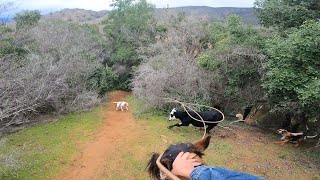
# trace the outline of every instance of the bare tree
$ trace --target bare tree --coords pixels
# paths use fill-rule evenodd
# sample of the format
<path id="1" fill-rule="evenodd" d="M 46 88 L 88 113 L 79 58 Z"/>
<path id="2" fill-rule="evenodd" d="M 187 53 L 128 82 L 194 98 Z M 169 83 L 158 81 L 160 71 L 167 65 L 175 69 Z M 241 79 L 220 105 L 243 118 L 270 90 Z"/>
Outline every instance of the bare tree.
<path id="1" fill-rule="evenodd" d="M 157 43 L 142 49 L 144 62 L 138 68 L 132 81 L 133 91 L 136 96 L 151 106 L 155 107 L 165 107 L 163 97 L 171 97 L 190 102 L 206 101 L 206 103 L 210 103 L 209 89 L 211 84 L 209 80 L 211 75 L 197 66 L 196 56 L 202 49 L 201 40 L 204 36 L 205 24 L 205 19 L 191 18 L 187 17 L 184 19 L 176 19 L 178 18 L 168 19 L 172 22 L 167 24 L 168 28 L 168 32 L 160 38 L 159 37 Z"/>
<path id="2" fill-rule="evenodd" d="M 14 6 L 14 2 L 12 1 L 1 0 L 0 3 L 0 15 L 5 12 L 6 12 L 11 8 Z"/>
<path id="3" fill-rule="evenodd" d="M 3 129 L 11 125 L 24 123 L 28 122 L 28 117 L 35 113 L 41 113 L 56 112 L 60 113 L 74 111 L 89 108 L 98 103 L 99 100 L 97 92 L 89 87 L 87 81 L 92 73 L 100 66 L 99 62 L 98 55 L 102 49 L 99 44 L 99 38 L 94 35 L 91 31 L 80 26 L 59 21 L 48 21 L 42 22 L 37 26 L 24 33 L 17 35 L 17 42 L 28 52 L 26 56 L 17 58 L 11 56 L 0 59 L 0 123 Z"/>
<path id="4" fill-rule="evenodd" d="M 4 14 L 10 10 L 14 8 L 14 3 L 13 1 L 1 0 L 0 1 L 0 17 L 1 17 L 0 21 L 0 25 L 3 24 L 4 24 L 8 21 L 9 17 L 4 17 Z"/>

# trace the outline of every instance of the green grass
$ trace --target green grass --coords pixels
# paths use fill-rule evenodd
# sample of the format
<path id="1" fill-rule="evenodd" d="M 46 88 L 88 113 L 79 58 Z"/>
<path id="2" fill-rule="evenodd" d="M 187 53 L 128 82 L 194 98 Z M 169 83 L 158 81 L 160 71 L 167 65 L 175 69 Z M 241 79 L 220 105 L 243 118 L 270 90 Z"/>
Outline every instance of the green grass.
<path id="1" fill-rule="evenodd" d="M 197 141 L 201 139 L 203 135 L 203 129 L 201 132 L 199 129 L 192 126 L 186 127 L 175 127 L 169 130 L 167 127 L 174 124 L 179 121 L 169 122 L 167 119 L 168 114 L 155 110 L 150 109 L 144 113 L 140 113 L 145 111 L 143 104 L 132 97 L 129 97 L 128 100 L 129 104 L 131 104 L 134 109 L 137 121 L 142 124 L 145 129 L 146 136 L 143 137 L 144 144 L 139 146 L 144 146 L 147 151 L 148 156 L 146 156 L 144 161 L 147 161 L 150 157 L 152 152 L 162 153 L 171 143 L 186 142 L 193 142 Z M 206 151 L 204 157 L 205 161 L 209 164 L 215 164 L 221 167 L 225 166 L 225 162 L 229 159 L 229 154 L 237 147 L 235 147 L 227 142 L 213 138 L 213 141 Z M 132 164 L 134 162 L 128 162 L 128 164 Z"/>
<path id="2" fill-rule="evenodd" d="M 79 148 L 92 138 L 92 134 L 102 122 L 102 117 L 99 115 L 102 108 L 97 108 L 90 111 L 78 113 L 70 114 L 55 120 L 50 123 L 37 125 L 31 128 L 26 129 L 14 134 L 8 135 L 1 138 L 0 143 L 0 179 L 47 179 L 57 176 L 62 173 L 64 169 L 70 165 L 72 161 L 78 154 Z"/>
<path id="3" fill-rule="evenodd" d="M 48 179 L 58 177 L 63 174 L 63 170 L 70 166 L 73 159 L 79 155 L 79 150 L 83 148 L 85 144 L 93 138 L 92 134 L 102 122 L 101 112 L 102 108 L 98 108 L 92 111 L 68 115 L 51 123 L 39 125 L 14 134 L 3 137 L 0 141 L 0 179 Z M 177 122 L 171 122 L 167 121 L 168 113 L 144 108 L 142 103 L 138 101 L 133 97 L 128 97 L 127 100 L 133 110 L 137 124 L 135 129 L 128 131 L 128 136 L 119 140 L 114 144 L 112 144 L 114 155 L 106 159 L 107 162 L 101 173 L 101 179 L 150 179 L 145 171 L 147 163 L 153 152 L 162 153 L 168 147 L 170 143 L 185 142 L 193 142 L 199 140 L 203 135 L 203 131 L 193 127 L 184 127 L 168 129 L 167 127 Z M 255 142 L 253 141 L 242 142 L 240 137 L 232 136 L 220 139 L 216 131 L 212 134 L 211 144 L 205 152 L 204 160 L 210 165 L 227 168 L 233 170 L 245 172 L 270 179 L 274 179 L 280 175 L 285 179 L 320 179 L 316 172 L 318 166 L 313 165 L 308 169 L 295 160 L 295 157 L 303 158 L 301 162 L 314 163 L 304 156 L 305 152 L 298 151 L 296 147 L 290 146 L 280 146 L 270 143 L 262 141 Z M 251 127 L 244 125 L 239 125 L 239 129 L 247 131 L 251 131 Z M 220 127 L 215 127 L 222 132 L 227 134 L 231 131 Z M 311 155 L 315 158 L 319 157 L 319 151 L 314 150 Z M 230 122 L 226 121 L 225 126 Z"/>
<path id="4" fill-rule="evenodd" d="M 173 143 L 177 142 L 194 141 L 202 138 L 203 132 L 202 132 L 195 128 L 190 126 L 190 127 L 181 128 L 177 127 L 174 127 L 171 129 L 166 128 L 171 125 L 175 124 L 179 121 L 168 121 L 168 116 L 169 114 L 158 110 L 152 109 L 145 109 L 143 103 L 142 103 L 130 95 L 127 99 L 130 105 L 131 103 L 134 108 L 134 114 L 136 118 L 140 123 L 144 123 L 145 126 L 148 127 L 148 132 L 149 130 L 151 136 L 155 135 L 158 136 L 152 143 L 156 141 L 160 140 L 163 142 L 167 141 L 171 141 Z M 160 138 L 160 135 L 162 135 L 162 138 Z"/>
<path id="5" fill-rule="evenodd" d="M 283 152 L 281 153 L 280 153 L 278 157 L 281 159 L 285 159 L 284 160 L 288 158 L 288 153 L 287 152 Z"/>
<path id="6" fill-rule="evenodd" d="M 240 138 L 235 135 L 224 138 L 219 138 L 217 133 L 213 131 L 211 143 L 205 153 L 204 159 L 207 164 L 215 166 L 248 173 L 272 179 L 276 177 L 275 173 L 281 173 L 284 178 L 303 179 L 312 179 L 316 173 L 314 168 L 306 172 L 304 166 L 297 163 L 294 159 L 298 156 L 309 161 L 309 159 L 304 157 L 302 152 L 295 147 L 288 146 L 280 146 L 270 143 L 262 141 L 255 142 L 255 141 L 242 142 L 246 138 Z M 133 147 L 133 152 L 141 151 L 144 155 L 141 160 L 145 166 L 153 151 L 161 153 L 169 146 L 169 143 L 186 142 L 193 142 L 199 140 L 203 136 L 203 132 L 193 126 L 168 129 L 167 127 L 177 122 L 171 122 L 167 121 L 168 112 L 165 113 L 151 109 L 145 109 L 142 103 L 131 97 L 126 99 L 133 109 L 137 121 L 144 129 L 144 134 L 139 136 L 143 137 L 142 143 L 137 142 L 137 146 L 142 148 L 138 150 Z M 147 175 L 140 172 L 145 170 L 142 168 L 133 168 L 138 166 L 138 160 L 133 156 L 127 156 L 131 158 L 126 159 L 123 163 L 129 165 L 126 169 L 127 174 L 136 174 L 137 179 L 148 179 Z M 255 128 L 239 123 L 233 124 L 232 128 L 238 129 L 237 133 L 243 131 L 249 132 Z M 295 164 L 289 169 L 294 169 L 294 173 L 287 173 L 286 169 L 278 168 L 283 166 L 287 167 L 287 164 Z M 214 128 L 228 134 L 232 134 L 230 130 L 219 127 Z M 220 124 L 227 127 L 232 120 L 228 119 Z M 125 179 L 119 169 L 118 176 Z M 318 154 L 313 151 L 313 157 L 316 158 Z M 111 172 L 106 171 L 105 175 Z"/>

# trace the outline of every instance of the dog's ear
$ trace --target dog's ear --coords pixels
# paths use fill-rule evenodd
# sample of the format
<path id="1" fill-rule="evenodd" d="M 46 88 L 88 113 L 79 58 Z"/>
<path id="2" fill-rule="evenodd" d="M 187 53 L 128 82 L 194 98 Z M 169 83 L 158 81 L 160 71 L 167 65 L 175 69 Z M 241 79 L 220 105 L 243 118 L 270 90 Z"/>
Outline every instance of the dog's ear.
<path id="1" fill-rule="evenodd" d="M 206 150 L 210 143 L 211 136 L 207 136 L 207 137 L 202 139 L 198 141 L 193 143 L 197 149 L 201 152 L 204 152 Z"/>
<path id="2" fill-rule="evenodd" d="M 172 165 L 173 161 L 168 158 L 163 158 L 165 159 L 161 159 L 161 163 L 169 170 L 171 171 L 172 169 Z"/>

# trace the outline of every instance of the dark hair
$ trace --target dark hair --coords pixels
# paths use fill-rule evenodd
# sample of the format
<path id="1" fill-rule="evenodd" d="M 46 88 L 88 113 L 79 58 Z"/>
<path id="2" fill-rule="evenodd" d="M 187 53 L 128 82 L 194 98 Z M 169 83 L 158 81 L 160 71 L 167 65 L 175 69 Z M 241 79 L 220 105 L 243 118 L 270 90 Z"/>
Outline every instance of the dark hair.
<path id="1" fill-rule="evenodd" d="M 170 145 L 167 149 L 163 154 L 160 160 L 161 164 L 163 164 L 167 169 L 171 171 L 172 169 L 172 164 L 175 159 L 180 152 L 189 152 L 198 155 L 201 159 L 204 154 L 203 153 L 203 152 L 209 145 L 210 140 L 211 136 L 208 136 L 208 137 L 195 143 L 182 143 Z M 158 179 L 160 179 L 160 170 L 156 163 L 157 159 L 159 158 L 160 154 L 156 153 L 153 153 L 150 160 L 149 161 L 146 169 L 151 178 Z"/>

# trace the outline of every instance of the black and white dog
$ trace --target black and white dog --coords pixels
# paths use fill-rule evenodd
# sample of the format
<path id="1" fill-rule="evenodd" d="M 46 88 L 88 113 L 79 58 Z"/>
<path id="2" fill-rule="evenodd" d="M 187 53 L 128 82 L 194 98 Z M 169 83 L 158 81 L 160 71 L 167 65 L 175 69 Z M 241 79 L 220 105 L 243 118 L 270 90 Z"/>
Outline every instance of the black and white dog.
<path id="1" fill-rule="evenodd" d="M 195 112 L 191 111 L 188 111 L 188 113 L 185 111 L 179 111 L 174 108 L 171 112 L 169 116 L 169 121 L 177 119 L 180 119 L 181 123 L 178 123 L 174 125 L 169 126 L 168 128 L 170 129 L 175 126 L 179 127 L 182 126 L 189 126 L 189 124 L 193 124 L 191 125 L 198 127 L 202 127 L 204 126 L 202 121 L 201 118 L 204 120 L 205 124 L 207 127 L 207 133 L 219 123 L 223 118 L 222 114 L 220 112 L 216 111 L 206 111 L 196 112 L 201 116 L 201 117 L 198 116 Z M 191 118 L 189 115 L 189 114 L 192 116 Z"/>

